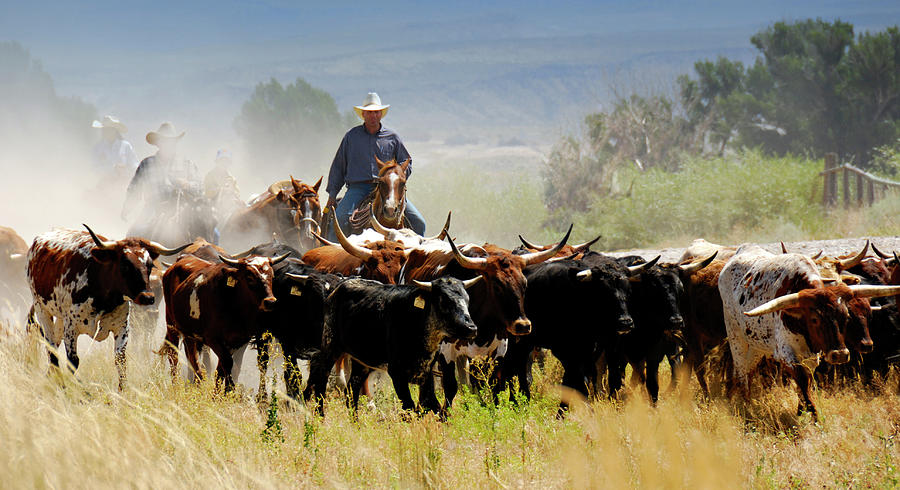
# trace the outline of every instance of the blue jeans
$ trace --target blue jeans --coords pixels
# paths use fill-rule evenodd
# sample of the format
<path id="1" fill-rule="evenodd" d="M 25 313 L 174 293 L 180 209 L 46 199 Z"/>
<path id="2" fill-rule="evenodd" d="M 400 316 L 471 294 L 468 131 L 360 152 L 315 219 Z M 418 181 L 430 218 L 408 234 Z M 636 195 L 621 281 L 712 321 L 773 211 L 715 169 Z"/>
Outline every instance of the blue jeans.
<path id="1" fill-rule="evenodd" d="M 354 184 L 348 184 L 347 189 L 343 197 L 337 206 L 335 211 L 338 222 L 345 233 L 348 233 L 350 228 L 349 221 L 351 215 L 357 204 L 370 194 L 374 187 L 374 184 L 366 183 L 356 183 Z M 412 230 L 420 235 L 424 235 L 426 227 L 424 218 L 411 202 L 407 199 L 404 214 L 409 223 Z M 332 241 L 337 241 L 336 233 L 333 228 L 329 228 L 329 233 L 327 238 Z"/>

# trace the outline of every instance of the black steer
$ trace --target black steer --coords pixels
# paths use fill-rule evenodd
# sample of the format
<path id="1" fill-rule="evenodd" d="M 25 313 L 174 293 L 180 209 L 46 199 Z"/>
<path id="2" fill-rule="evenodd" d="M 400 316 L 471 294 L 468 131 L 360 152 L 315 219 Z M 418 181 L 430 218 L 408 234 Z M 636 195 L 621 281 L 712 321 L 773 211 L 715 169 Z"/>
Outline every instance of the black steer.
<path id="1" fill-rule="evenodd" d="M 409 390 L 409 383 L 421 384 L 432 381 L 430 376 L 435 354 L 441 341 L 448 337 L 471 339 L 476 335 L 476 327 L 468 311 L 469 297 L 464 289 L 478 282 L 480 278 L 464 281 L 449 277 L 442 277 L 429 282 L 414 281 L 415 285 L 387 285 L 374 281 L 356 278 L 345 281 L 334 288 L 326 303 L 325 323 L 321 352 L 311 361 L 309 382 L 321 410 L 322 398 L 330 369 L 342 355 L 347 354 L 355 361 L 354 372 L 361 371 L 359 378 L 364 379 L 372 369 L 386 369 L 405 411 L 416 408 Z M 357 407 L 360 384 L 351 384 L 352 406 Z"/>

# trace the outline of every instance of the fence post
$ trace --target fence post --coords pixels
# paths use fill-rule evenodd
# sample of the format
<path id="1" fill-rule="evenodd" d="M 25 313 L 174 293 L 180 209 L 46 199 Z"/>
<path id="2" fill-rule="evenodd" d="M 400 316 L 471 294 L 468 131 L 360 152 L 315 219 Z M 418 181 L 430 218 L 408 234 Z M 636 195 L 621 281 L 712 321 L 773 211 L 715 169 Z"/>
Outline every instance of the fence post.
<path id="1" fill-rule="evenodd" d="M 867 183 L 868 191 L 868 203 L 871 207 L 874 203 L 875 196 L 874 195 L 874 182 L 870 180 L 869 179 Z"/>
<path id="2" fill-rule="evenodd" d="M 832 173 L 826 173 L 824 177 L 823 198 L 823 204 L 826 208 L 836 203 L 836 176 Z M 827 171 L 837 166 L 837 155 L 834 153 L 826 153 L 824 157 L 824 170 Z"/>
<path id="3" fill-rule="evenodd" d="M 856 176 L 856 182 L 857 186 L 856 190 L 857 204 L 858 207 L 862 207 L 864 203 L 864 175 L 857 173 Z"/>
<path id="4" fill-rule="evenodd" d="M 843 190 L 843 204 L 845 209 L 849 208 L 850 196 L 849 174 L 849 170 L 843 169 L 843 180 L 842 184 Z"/>

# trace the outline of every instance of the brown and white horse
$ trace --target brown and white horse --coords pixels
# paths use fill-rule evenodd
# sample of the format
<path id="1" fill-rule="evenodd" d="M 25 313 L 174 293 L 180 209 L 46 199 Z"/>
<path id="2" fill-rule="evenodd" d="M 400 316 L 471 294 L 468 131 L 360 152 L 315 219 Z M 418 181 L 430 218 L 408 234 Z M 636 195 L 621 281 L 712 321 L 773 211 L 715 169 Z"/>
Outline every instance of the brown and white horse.
<path id="1" fill-rule="evenodd" d="M 395 159 L 383 162 L 375 156 L 379 171 L 377 178 L 372 180 L 374 187 L 370 195 L 359 203 L 350 218 L 351 233 L 357 234 L 370 227 L 370 223 L 372 216 L 383 226 L 387 228 L 399 229 L 404 228 L 404 216 L 406 205 L 406 189 L 407 173 L 410 163 L 410 159 L 398 164 Z"/>
<path id="2" fill-rule="evenodd" d="M 221 242 L 226 250 L 240 250 L 271 241 L 273 237 L 303 253 L 319 245 L 312 232 L 320 232 L 320 224 L 322 220 L 322 211 L 318 196 L 318 191 L 322 181 L 322 176 L 312 187 L 291 177 L 289 181 L 285 181 L 274 184 L 266 191 L 250 202 L 247 208 L 236 212 L 231 216 L 223 229 Z"/>

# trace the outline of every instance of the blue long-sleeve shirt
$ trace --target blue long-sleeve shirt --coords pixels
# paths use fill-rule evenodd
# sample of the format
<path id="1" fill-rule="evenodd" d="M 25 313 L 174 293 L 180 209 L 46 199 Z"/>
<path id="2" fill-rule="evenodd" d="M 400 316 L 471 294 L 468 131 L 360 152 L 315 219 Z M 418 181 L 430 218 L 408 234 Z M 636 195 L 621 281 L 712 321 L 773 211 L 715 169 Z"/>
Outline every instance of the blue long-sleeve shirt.
<path id="1" fill-rule="evenodd" d="M 394 158 L 399 164 L 411 157 L 399 137 L 394 131 L 387 128 L 382 125 L 380 130 L 374 135 L 367 132 L 362 124 L 351 129 L 345 134 L 337 151 L 330 170 L 326 190 L 330 198 L 335 198 L 345 184 L 351 184 L 361 182 L 369 182 L 378 177 L 378 168 L 375 156 L 384 163 Z M 407 177 L 411 174 L 412 168 L 411 160 L 407 170 Z"/>

